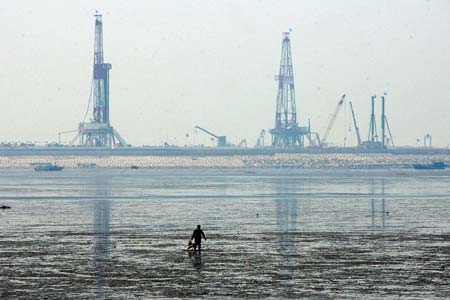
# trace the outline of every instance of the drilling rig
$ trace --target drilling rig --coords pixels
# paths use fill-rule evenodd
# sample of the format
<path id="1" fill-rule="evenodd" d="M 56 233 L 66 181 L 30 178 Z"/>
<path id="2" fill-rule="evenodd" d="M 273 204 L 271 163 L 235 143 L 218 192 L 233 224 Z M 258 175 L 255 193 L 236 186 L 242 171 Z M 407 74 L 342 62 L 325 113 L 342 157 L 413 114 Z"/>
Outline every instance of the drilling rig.
<path id="1" fill-rule="evenodd" d="M 288 147 L 304 147 L 304 137 L 309 134 L 309 127 L 300 127 L 298 124 L 295 97 L 295 92 L 292 59 L 290 44 L 290 32 L 284 32 L 282 35 L 282 49 L 279 75 L 274 78 L 278 81 L 278 91 L 276 104 L 275 127 L 269 131 L 272 135 L 272 146 L 281 148 Z"/>
<path id="2" fill-rule="evenodd" d="M 109 83 L 109 75 L 112 65 L 104 62 L 102 16 L 101 14 L 95 14 L 95 32 L 94 55 L 93 78 L 92 76 L 91 90 L 88 107 L 88 112 L 92 101 L 92 118 L 89 123 L 84 121 L 79 124 L 78 135 L 72 140 L 71 145 L 78 139 L 81 146 L 92 147 L 107 147 L 107 148 L 128 146 L 124 140 L 110 124 L 110 115 L 109 110 L 110 106 Z"/>

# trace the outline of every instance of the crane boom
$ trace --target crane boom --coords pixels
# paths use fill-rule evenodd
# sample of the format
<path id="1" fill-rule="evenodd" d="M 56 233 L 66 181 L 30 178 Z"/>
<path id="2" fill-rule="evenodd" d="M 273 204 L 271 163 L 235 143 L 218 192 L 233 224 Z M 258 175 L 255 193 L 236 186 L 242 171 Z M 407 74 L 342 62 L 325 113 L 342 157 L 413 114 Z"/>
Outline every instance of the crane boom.
<path id="1" fill-rule="evenodd" d="M 245 139 L 241 140 L 241 141 L 238 145 L 238 147 L 243 147 L 247 148 L 247 143 L 246 139 Z"/>
<path id="2" fill-rule="evenodd" d="M 230 145 L 227 142 L 226 136 L 218 136 L 215 134 L 199 126 L 195 126 L 194 129 L 199 130 L 200 130 L 213 137 L 217 139 L 217 146 L 220 147 L 225 147 Z"/>
<path id="3" fill-rule="evenodd" d="M 199 126 L 195 126 L 194 129 L 198 129 L 208 134 L 209 135 L 210 135 L 215 138 L 218 138 L 218 136 L 207 130 Z"/>
<path id="4" fill-rule="evenodd" d="M 361 139 L 360 135 L 359 128 L 357 125 L 357 123 L 355 115 L 352 104 L 351 100 L 349 103 L 352 115 L 353 121 L 354 126 L 357 138 L 358 146 L 359 148 L 361 145 Z"/>
<path id="5" fill-rule="evenodd" d="M 61 144 L 61 135 L 71 133 L 79 132 L 79 130 L 68 130 L 70 131 L 66 131 L 58 132 L 58 143 Z M 75 137 L 78 138 L 78 136 Z"/>
<path id="6" fill-rule="evenodd" d="M 344 94 L 341 99 L 338 103 L 336 107 L 334 112 L 331 117 L 328 125 L 322 139 L 322 143 L 326 143 L 327 140 L 333 126 L 335 122 L 337 117 L 340 110 L 343 105 L 345 98 L 345 94 Z"/>
<path id="7" fill-rule="evenodd" d="M 388 121 L 387 120 L 386 116 L 385 115 L 385 120 L 387 127 L 390 138 L 390 142 L 392 146 L 393 148 L 394 146 L 393 138 L 392 136 Z"/>

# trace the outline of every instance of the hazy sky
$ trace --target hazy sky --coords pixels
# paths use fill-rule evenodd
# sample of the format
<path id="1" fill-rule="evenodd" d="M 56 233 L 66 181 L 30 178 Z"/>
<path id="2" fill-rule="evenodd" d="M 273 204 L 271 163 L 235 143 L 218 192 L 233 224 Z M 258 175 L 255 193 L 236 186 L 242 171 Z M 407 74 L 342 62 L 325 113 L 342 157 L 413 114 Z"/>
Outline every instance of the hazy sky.
<path id="1" fill-rule="evenodd" d="M 0 1 L 1 62 L 0 75 L 0 141 L 56 141 L 58 131 L 75 129 L 84 116 L 88 103 L 92 71 L 95 9 L 103 13 L 105 61 L 112 64 L 110 79 L 111 122 L 128 143 L 135 145 L 161 144 L 163 140 L 178 144 L 208 142 L 204 134 L 193 134 L 193 126 L 199 125 L 228 138 L 235 143 L 244 138 L 253 146 L 261 129 L 273 128 L 277 87 L 273 77 L 278 71 L 281 49 L 281 32 L 292 28 L 291 41 L 299 121 L 305 125 L 310 117 L 313 130 L 323 133 L 330 115 L 343 93 L 352 100 L 363 138 L 367 138 L 369 121 L 370 95 L 387 92 L 387 116 L 397 145 L 412 145 L 427 132 L 432 133 L 434 145 L 446 146 L 450 144 L 450 0 L 419 0 L 240 1 L 75 1 L 45 0 L 35 1 Z M 344 109 L 329 140 L 342 145 L 348 126 Z M 355 141 L 353 131 L 348 133 L 350 145 Z"/>

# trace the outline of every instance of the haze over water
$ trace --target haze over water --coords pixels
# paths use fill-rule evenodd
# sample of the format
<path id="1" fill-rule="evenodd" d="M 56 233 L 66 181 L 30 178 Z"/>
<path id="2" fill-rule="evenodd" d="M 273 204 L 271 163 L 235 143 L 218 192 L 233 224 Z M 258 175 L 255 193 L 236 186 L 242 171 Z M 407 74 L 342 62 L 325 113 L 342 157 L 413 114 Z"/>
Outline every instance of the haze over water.
<path id="1" fill-rule="evenodd" d="M 449 119 L 450 44 L 448 37 L 450 2 L 446 0 L 408 0 L 386 1 L 375 0 L 317 1 L 145 1 L 65 1 L 45 0 L 37 1 L 2 1 L 0 8 L 0 26 L 4 28 L 0 50 L 0 99 L 2 106 L 0 142 L 58 142 L 58 132 L 77 129 L 85 114 L 89 99 L 93 65 L 94 15 L 97 9 L 104 17 L 104 61 L 113 65 L 110 76 L 111 123 L 127 142 L 133 145 L 163 145 L 164 141 L 177 145 L 214 145 L 207 134 L 196 134 L 192 127 L 199 125 L 218 135 L 227 135 L 229 142 L 236 144 L 245 138 L 249 145 L 255 145 L 261 129 L 273 128 L 278 84 L 273 80 L 279 69 L 282 32 L 293 29 L 291 38 L 297 111 L 300 125 L 307 125 L 310 118 L 313 131 L 323 134 L 336 105 L 343 93 L 353 103 L 361 134 L 367 137 L 370 117 L 370 95 L 388 93 L 386 112 L 396 145 L 420 146 L 425 133 L 433 134 L 433 146 L 448 147 L 450 127 Z M 348 132 L 347 114 L 341 114 L 328 141 L 342 146 L 346 134 L 346 146 L 357 144 L 355 134 Z M 62 136 L 63 142 L 69 142 L 73 137 L 69 134 Z"/>
<path id="2" fill-rule="evenodd" d="M 445 299 L 450 297 L 448 290 L 450 205 L 449 171 L 380 170 L 281 170 L 139 169 L 67 169 L 59 173 L 38 173 L 31 170 L 4 170 L 0 175 L 0 205 L 10 205 L 12 209 L 0 212 L 2 235 L 0 239 L 0 295 L 8 299 L 24 299 L 44 297 L 62 298 L 129 299 L 154 298 L 171 299 L 176 297 L 212 299 L 260 298 L 295 299 L 302 297 L 322 299 L 349 298 L 362 299 L 410 298 Z M 191 255 L 182 250 L 197 224 L 201 224 L 208 239 L 201 254 Z"/>

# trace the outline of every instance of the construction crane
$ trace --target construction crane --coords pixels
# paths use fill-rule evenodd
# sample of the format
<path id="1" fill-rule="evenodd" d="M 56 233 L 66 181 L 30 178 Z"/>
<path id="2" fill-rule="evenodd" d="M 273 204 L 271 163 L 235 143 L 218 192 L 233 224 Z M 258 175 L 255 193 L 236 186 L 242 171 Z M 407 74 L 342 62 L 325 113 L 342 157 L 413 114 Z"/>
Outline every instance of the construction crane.
<path id="1" fill-rule="evenodd" d="M 61 135 L 65 134 L 78 132 L 78 130 L 69 130 L 71 131 L 66 131 L 58 132 L 58 143 L 61 144 Z"/>
<path id="2" fill-rule="evenodd" d="M 242 139 L 238 145 L 238 147 L 243 147 L 247 148 L 247 143 L 246 139 L 243 139 L 243 141 Z"/>
<path id="3" fill-rule="evenodd" d="M 219 147 L 223 147 L 227 146 L 226 137 L 227 136 L 219 136 L 199 126 L 195 126 L 194 129 L 199 130 L 200 130 L 213 137 L 217 139 L 217 146 Z"/>
<path id="4" fill-rule="evenodd" d="M 349 103 L 349 105 L 351 110 L 353 122 L 357 138 L 357 146 L 360 147 L 361 147 L 361 139 L 360 135 L 359 128 L 357 125 L 357 123 L 355 115 L 352 104 L 351 100 Z"/>
<path id="5" fill-rule="evenodd" d="M 345 98 L 345 94 L 344 94 L 341 99 L 338 103 L 332 115 L 331 116 L 330 120 L 324 134 L 322 139 L 321 144 L 324 145 L 326 144 L 328 137 L 335 122 L 339 112 L 343 105 Z"/>

